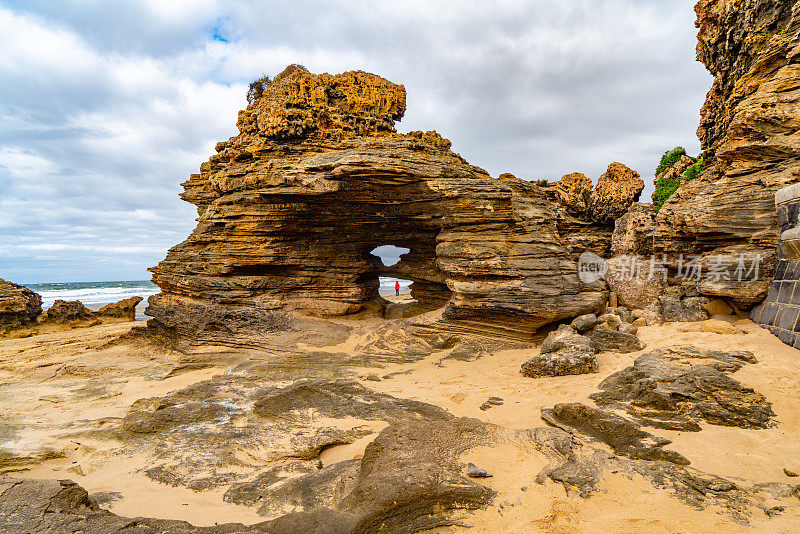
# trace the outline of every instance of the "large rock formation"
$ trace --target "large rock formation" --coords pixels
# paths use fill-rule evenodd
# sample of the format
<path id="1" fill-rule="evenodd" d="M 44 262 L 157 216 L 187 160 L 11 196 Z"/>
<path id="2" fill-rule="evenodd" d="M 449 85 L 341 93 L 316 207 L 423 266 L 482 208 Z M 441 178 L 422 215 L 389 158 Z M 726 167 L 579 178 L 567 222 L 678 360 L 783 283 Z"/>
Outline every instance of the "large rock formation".
<path id="1" fill-rule="evenodd" d="M 393 125 L 405 112 L 405 88 L 365 71 L 316 75 L 293 65 L 280 74 L 259 97 L 238 116 L 239 135 L 217 145 L 217 153 L 184 183 L 183 199 L 198 205 L 199 224 L 187 240 L 173 248 L 152 273 L 163 292 L 151 298 L 147 312 L 159 324 L 187 333 L 221 331 L 227 334 L 262 330 L 274 310 L 295 310 L 312 315 L 332 316 L 356 313 L 378 301 L 378 275 L 413 280 L 411 293 L 421 311 L 446 306 L 444 321 L 459 321 L 463 328 L 483 329 L 488 325 L 512 335 L 526 334 L 544 324 L 598 309 L 606 300 L 605 284 L 583 285 L 578 278 L 574 251 L 581 235 L 602 234 L 587 241 L 603 251 L 609 248 L 613 217 L 624 212 L 644 186 L 636 173 L 615 162 L 595 190 L 586 189 L 589 212 L 566 217 L 553 189 L 505 175 L 496 180 L 451 151 L 449 142 L 434 132 L 397 134 Z M 397 264 L 387 268 L 371 251 L 382 244 L 410 248 Z"/>
<path id="2" fill-rule="evenodd" d="M 5 329 L 18 327 L 34 322 L 42 310 L 41 305 L 41 297 L 34 292 L 23 286 L 0 279 L 0 334 Z"/>
<path id="3" fill-rule="evenodd" d="M 800 0 L 701 0 L 695 7 L 699 31 L 697 55 L 715 78 L 701 113 L 702 119 L 698 129 L 706 169 L 699 178 L 683 184 L 657 214 L 654 244 L 656 254 L 695 254 L 703 256 L 700 263 L 708 267 L 714 261 L 717 272 L 723 267 L 732 272 L 737 266 L 740 254 L 750 258 L 760 254 L 764 259 L 755 281 L 706 277 L 698 285 L 703 294 L 730 297 L 740 306 L 748 307 L 764 299 L 774 270 L 776 248 L 779 236 L 773 203 L 776 190 L 800 179 Z"/>

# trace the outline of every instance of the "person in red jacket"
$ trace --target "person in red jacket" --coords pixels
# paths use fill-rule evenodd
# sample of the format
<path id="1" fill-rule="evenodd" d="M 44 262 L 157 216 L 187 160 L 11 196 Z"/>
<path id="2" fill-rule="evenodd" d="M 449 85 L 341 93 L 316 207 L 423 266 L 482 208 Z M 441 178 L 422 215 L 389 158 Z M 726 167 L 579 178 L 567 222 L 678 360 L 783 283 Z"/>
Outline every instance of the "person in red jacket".
<path id="1" fill-rule="evenodd" d="M 397 281 L 396 280 L 395 285 L 396 296 L 399 296 L 400 286 L 399 281 Z"/>

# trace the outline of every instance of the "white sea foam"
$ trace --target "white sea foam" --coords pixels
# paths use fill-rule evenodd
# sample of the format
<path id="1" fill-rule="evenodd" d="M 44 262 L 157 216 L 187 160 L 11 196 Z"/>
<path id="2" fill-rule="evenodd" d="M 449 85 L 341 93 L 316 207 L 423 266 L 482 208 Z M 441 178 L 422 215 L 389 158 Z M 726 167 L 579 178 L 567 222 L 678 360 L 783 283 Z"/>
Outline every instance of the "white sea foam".
<path id="1" fill-rule="evenodd" d="M 42 306 L 45 310 L 50 307 L 55 300 L 78 300 L 87 305 L 115 302 L 135 296 L 146 298 L 157 293 L 159 289 L 149 281 L 133 282 L 91 282 L 69 283 L 32 284 L 27 287 L 40 294 L 42 298 Z"/>
<path id="2" fill-rule="evenodd" d="M 390 277 L 380 277 L 379 280 L 380 284 L 379 289 L 379 294 L 383 296 L 391 295 L 395 295 L 395 282 L 399 280 L 400 284 L 400 293 L 402 294 L 409 293 L 412 282 L 408 280 L 398 279 Z"/>
<path id="3" fill-rule="evenodd" d="M 146 298 L 159 292 L 158 287 L 148 281 L 124 281 L 122 282 L 80 282 L 37 284 L 28 284 L 29 288 L 41 295 L 43 309 L 49 308 L 55 300 L 78 300 L 87 305 L 110 303 L 136 296 Z M 390 277 L 380 277 L 379 294 L 384 295 L 393 295 L 395 291 L 395 283 L 398 279 Z M 404 294 L 410 291 L 411 281 L 400 279 L 400 292 Z"/>

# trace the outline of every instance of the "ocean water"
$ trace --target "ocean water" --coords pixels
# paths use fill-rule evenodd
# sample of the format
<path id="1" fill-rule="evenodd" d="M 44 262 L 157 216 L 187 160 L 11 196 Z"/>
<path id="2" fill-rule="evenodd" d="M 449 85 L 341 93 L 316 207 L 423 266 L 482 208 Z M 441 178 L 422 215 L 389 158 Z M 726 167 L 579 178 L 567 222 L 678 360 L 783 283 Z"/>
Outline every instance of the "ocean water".
<path id="1" fill-rule="evenodd" d="M 395 283 L 398 279 L 389 277 L 379 277 L 379 294 L 382 296 L 395 295 Z M 400 294 L 406 294 L 410 292 L 410 286 L 412 282 L 408 280 L 399 279 L 400 284 Z"/>
<path id="2" fill-rule="evenodd" d="M 32 290 L 41 295 L 43 309 L 49 308 L 55 300 L 78 300 L 86 305 L 110 303 L 136 296 L 144 297 L 144 299 L 159 292 L 159 288 L 150 281 L 139 281 L 83 282 L 74 282 L 31 284 L 26 285 Z M 389 277 L 380 277 L 379 294 L 384 295 L 394 295 L 394 286 L 397 279 Z M 400 279 L 400 294 L 410 293 L 411 281 Z"/>
<path id="3" fill-rule="evenodd" d="M 55 300 L 78 300 L 87 305 L 115 302 L 135 296 L 146 298 L 159 292 L 159 288 L 150 281 L 143 281 L 79 282 L 32 284 L 27 285 L 31 290 L 41 295 L 43 309 L 49 308 Z"/>

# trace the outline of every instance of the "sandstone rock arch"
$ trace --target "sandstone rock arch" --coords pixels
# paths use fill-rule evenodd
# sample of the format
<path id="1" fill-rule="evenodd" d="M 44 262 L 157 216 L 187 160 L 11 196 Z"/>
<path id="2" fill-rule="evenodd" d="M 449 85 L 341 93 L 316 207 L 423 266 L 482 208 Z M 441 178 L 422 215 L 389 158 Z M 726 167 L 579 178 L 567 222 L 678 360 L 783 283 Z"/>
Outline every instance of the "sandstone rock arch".
<path id="1" fill-rule="evenodd" d="M 450 142 L 435 132 L 395 133 L 394 124 L 405 112 L 405 88 L 365 71 L 315 75 L 300 67 L 290 67 L 277 77 L 258 100 L 239 113 L 239 135 L 217 145 L 217 153 L 184 183 L 183 199 L 198 205 L 198 225 L 188 239 L 170 250 L 166 258 L 150 271 L 163 292 L 151 298 L 147 312 L 160 325 L 191 333 L 219 327 L 232 333 L 259 330 L 281 310 L 321 316 L 341 316 L 358 312 L 377 298 L 378 274 L 414 280 L 413 296 L 425 309 L 446 305 L 443 320 L 524 336 L 546 323 L 594 310 L 606 302 L 606 284 L 583 285 L 578 278 L 574 254 L 588 247 L 602 253 L 608 249 L 614 213 L 620 216 L 644 187 L 637 174 L 618 163 L 603 176 L 597 188 L 603 195 L 589 195 L 600 218 L 566 212 L 559 188 L 542 186 L 504 174 L 497 180 L 450 150 Z M 382 243 L 411 249 L 396 266 L 386 267 L 369 252 Z"/>

